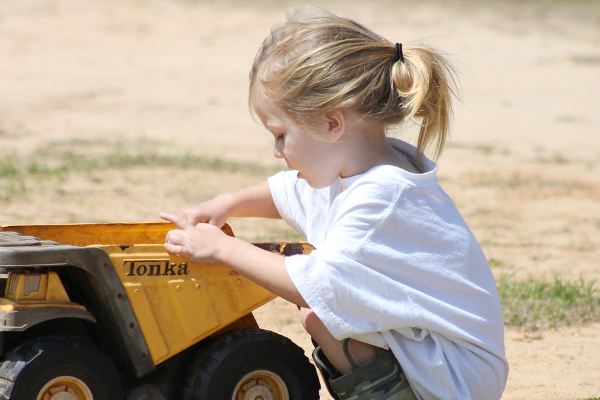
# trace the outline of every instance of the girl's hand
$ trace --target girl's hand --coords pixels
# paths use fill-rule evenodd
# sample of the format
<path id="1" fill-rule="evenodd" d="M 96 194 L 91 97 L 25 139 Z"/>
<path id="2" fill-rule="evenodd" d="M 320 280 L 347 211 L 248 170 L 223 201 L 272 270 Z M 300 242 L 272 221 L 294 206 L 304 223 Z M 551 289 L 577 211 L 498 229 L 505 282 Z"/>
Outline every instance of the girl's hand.
<path id="1" fill-rule="evenodd" d="M 182 217 L 193 225 L 204 223 L 210 224 L 221 228 L 226 222 L 230 215 L 230 213 L 225 200 L 224 196 L 218 196 L 210 200 L 191 207 L 185 210 Z"/>
<path id="2" fill-rule="evenodd" d="M 201 223 L 207 223 L 218 227 L 222 227 L 230 217 L 282 218 L 281 217 L 273 201 L 269 185 L 267 181 L 244 189 L 236 191 L 223 193 L 212 199 L 203 203 L 198 204 L 189 208 L 184 211 L 183 217 L 193 225 Z"/>
<path id="3" fill-rule="evenodd" d="M 206 223 L 193 224 L 187 219 L 168 213 L 160 213 L 161 218 L 174 224 L 180 229 L 167 232 L 164 248 L 170 253 L 181 255 L 189 260 L 209 264 L 222 264 L 255 282 L 259 285 L 293 303 L 303 307 L 309 307 L 304 300 L 289 276 L 285 263 L 284 257 L 259 248 L 243 240 L 228 236 L 217 227 Z"/>
<path id="4" fill-rule="evenodd" d="M 164 247 L 170 253 L 180 255 L 192 261 L 210 264 L 221 264 L 222 262 L 220 255 L 225 248 L 226 242 L 229 237 L 222 232 L 221 229 L 216 226 L 205 223 L 194 224 L 187 219 L 168 213 L 161 213 L 160 217 L 165 220 L 173 223 L 180 229 L 169 231 L 166 237 Z"/>

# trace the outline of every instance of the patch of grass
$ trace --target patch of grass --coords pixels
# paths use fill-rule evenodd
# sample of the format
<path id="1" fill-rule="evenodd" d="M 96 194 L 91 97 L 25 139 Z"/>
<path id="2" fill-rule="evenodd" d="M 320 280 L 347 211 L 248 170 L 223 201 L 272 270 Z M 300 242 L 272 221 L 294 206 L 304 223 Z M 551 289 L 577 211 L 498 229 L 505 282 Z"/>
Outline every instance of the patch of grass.
<path id="1" fill-rule="evenodd" d="M 566 193 L 571 193 L 576 190 L 584 190 L 588 188 L 585 184 L 571 180 L 555 178 L 547 178 L 538 174 L 525 174 L 518 170 L 512 171 L 507 170 L 500 173 L 496 172 L 489 173 L 485 172 L 473 175 L 472 182 L 476 185 L 482 187 L 486 187 L 505 188 L 513 190 L 520 190 L 524 188 L 530 190 L 535 189 L 537 194 L 543 193 L 544 189 L 553 193 L 559 192 Z M 567 161 L 556 158 L 552 162 L 557 164 L 560 163 L 567 163 Z"/>
<path id="2" fill-rule="evenodd" d="M 144 141 L 137 143 L 127 143 L 123 142 L 111 143 L 94 141 L 90 142 L 77 140 L 68 142 L 51 143 L 26 157 L 19 154 L 0 154 L 0 201 L 10 203 L 16 200 L 26 199 L 33 186 L 42 187 L 58 187 L 74 176 L 82 177 L 92 184 L 98 185 L 103 183 L 103 175 L 110 171 L 120 173 L 137 168 L 149 168 L 155 170 L 167 168 L 192 169 L 203 171 L 223 171 L 270 175 L 277 170 L 265 167 L 257 163 L 238 161 L 224 158 L 173 152 L 169 153 L 161 150 L 166 147 L 161 144 Z"/>
<path id="3" fill-rule="evenodd" d="M 585 322 L 600 321 L 600 292 L 595 287 L 595 280 L 587 282 L 582 278 L 572 281 L 555 275 L 552 280 L 548 281 L 531 277 L 520 280 L 515 278 L 514 274 L 501 274 L 498 279 L 498 288 L 503 310 L 506 326 L 514 326 L 530 332 L 545 328 L 556 328 Z"/>
<path id="4" fill-rule="evenodd" d="M 194 168 L 215 171 L 227 171 L 234 172 L 245 171 L 250 173 L 265 172 L 266 168 L 256 163 L 238 161 L 217 157 L 209 157 L 195 154 L 176 152 L 166 152 L 160 150 L 169 147 L 162 143 L 142 140 L 136 142 L 119 142 L 113 143 L 93 141 L 89 142 L 83 141 L 61 142 L 49 144 L 35 155 L 47 163 L 53 160 L 60 160 L 67 170 L 87 173 L 110 169 L 127 169 L 139 167 L 172 167 L 186 169 Z"/>
<path id="5" fill-rule="evenodd" d="M 484 154 L 489 155 L 497 151 L 494 145 L 488 144 L 477 144 L 462 142 L 454 141 L 456 142 L 451 142 L 446 145 L 450 148 L 472 150 L 480 152 Z"/>
<path id="6" fill-rule="evenodd" d="M 491 258 L 488 261 L 489 264 L 491 268 L 500 268 L 507 267 L 507 264 L 502 260 Z"/>
<path id="7" fill-rule="evenodd" d="M 172 167 L 186 169 L 192 168 L 205 170 L 238 172 L 243 171 L 250 173 L 255 173 L 266 172 L 266 169 L 258 164 L 241 162 L 217 157 L 209 157 L 187 154 L 161 154 L 155 151 L 145 152 L 139 152 L 131 150 L 118 150 L 110 154 L 99 160 L 100 164 L 97 168 L 109 168 L 124 169 L 138 167 Z"/>
<path id="8" fill-rule="evenodd" d="M 548 157 L 538 157 L 538 162 L 548 164 L 568 164 L 572 162 L 569 159 L 562 155 L 555 152 L 552 156 Z"/>
<path id="9" fill-rule="evenodd" d="M 519 172 L 517 171 L 518 172 L 514 172 L 512 176 L 508 179 L 507 184 L 508 186 L 513 188 L 515 187 L 519 187 L 523 184 L 523 180 L 521 177 Z"/>

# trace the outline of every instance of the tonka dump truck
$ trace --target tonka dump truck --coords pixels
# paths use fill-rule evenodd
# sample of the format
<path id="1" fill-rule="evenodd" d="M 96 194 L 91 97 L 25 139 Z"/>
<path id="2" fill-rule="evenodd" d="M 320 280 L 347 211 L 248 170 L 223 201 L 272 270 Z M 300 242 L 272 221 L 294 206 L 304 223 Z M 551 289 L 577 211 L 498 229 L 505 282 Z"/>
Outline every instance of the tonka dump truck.
<path id="1" fill-rule="evenodd" d="M 138 224 L 91 224 L 2 226 L 0 233 L 0 399 L 23 400 L 200 400 L 318 400 L 319 384 L 316 371 L 301 348 L 285 337 L 259 328 L 251 312 L 274 298 L 273 294 L 224 266 L 200 264 L 166 252 L 163 245 L 166 234 L 173 226 L 167 223 L 142 223 Z M 284 256 L 310 252 L 310 245 L 299 243 L 268 243 L 256 245 Z M 225 233 L 232 234 L 229 226 L 224 226 Z"/>

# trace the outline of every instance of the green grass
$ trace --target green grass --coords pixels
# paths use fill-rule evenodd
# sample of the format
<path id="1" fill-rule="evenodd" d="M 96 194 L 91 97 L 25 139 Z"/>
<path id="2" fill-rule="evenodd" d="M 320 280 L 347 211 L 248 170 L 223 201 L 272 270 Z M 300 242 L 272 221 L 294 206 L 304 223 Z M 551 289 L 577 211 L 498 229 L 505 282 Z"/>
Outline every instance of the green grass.
<path id="1" fill-rule="evenodd" d="M 491 268 L 500 268 L 507 267 L 506 263 L 502 260 L 491 258 L 488 261 Z"/>
<path id="2" fill-rule="evenodd" d="M 486 155 L 489 155 L 496 152 L 497 150 L 494 145 L 488 144 L 477 144 L 462 142 L 455 141 L 447 143 L 447 148 L 453 148 L 467 150 L 471 150 L 475 151 L 480 152 Z"/>
<path id="3" fill-rule="evenodd" d="M 174 152 L 168 153 L 162 150 L 166 146 L 146 141 L 131 143 L 119 142 L 115 143 L 76 141 L 49 144 L 33 153 L 26 156 L 16 153 L 0 154 L 0 202 L 10 203 L 14 201 L 27 199 L 33 187 L 54 187 L 59 186 L 75 176 L 81 177 L 96 186 L 105 182 L 100 176 L 109 171 L 122 172 L 137 168 L 146 168 L 155 170 L 169 168 L 186 169 L 195 169 L 201 171 L 223 171 L 266 175 L 274 173 L 275 169 L 265 167 L 257 163 L 238 161 L 224 158 Z"/>
<path id="4" fill-rule="evenodd" d="M 525 279 L 517 279 L 514 274 L 501 274 L 497 282 L 506 325 L 520 328 L 526 331 L 535 331 L 546 328 L 555 328 L 600 320 L 600 292 L 595 287 L 595 280 L 586 281 L 582 278 L 575 280 L 568 280 L 555 275 L 552 280 L 546 280 L 529 277 Z"/>

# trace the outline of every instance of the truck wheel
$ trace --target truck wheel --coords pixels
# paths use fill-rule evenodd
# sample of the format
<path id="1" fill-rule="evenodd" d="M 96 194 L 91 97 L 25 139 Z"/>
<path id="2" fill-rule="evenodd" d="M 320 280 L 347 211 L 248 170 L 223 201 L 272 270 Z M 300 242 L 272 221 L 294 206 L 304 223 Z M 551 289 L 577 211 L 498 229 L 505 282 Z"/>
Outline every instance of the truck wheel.
<path id="1" fill-rule="evenodd" d="M 287 338 L 269 331 L 254 329 L 248 329 L 228 332 L 219 337 L 216 342 L 198 356 L 188 372 L 188 379 L 184 388 L 184 400 L 318 400 L 320 386 L 315 368 L 304 354 L 303 350 Z"/>
<path id="2" fill-rule="evenodd" d="M 50 399 L 73 400 L 114 400 L 123 398 L 119 375 L 111 359 L 91 344 L 78 338 L 53 336 L 37 339 L 23 343 L 3 356 L 0 362 L 0 398 L 11 400 L 46 400 Z"/>

